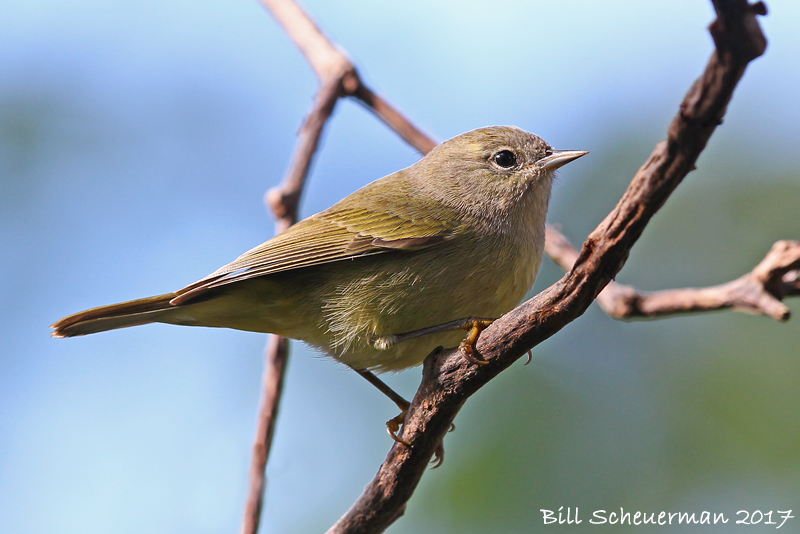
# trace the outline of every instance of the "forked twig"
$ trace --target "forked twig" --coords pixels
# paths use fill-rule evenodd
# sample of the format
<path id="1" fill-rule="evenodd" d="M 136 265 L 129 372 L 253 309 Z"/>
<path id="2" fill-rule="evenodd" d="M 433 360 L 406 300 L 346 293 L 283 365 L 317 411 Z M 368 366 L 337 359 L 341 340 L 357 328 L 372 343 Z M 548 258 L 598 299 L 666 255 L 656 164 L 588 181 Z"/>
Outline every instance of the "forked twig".
<path id="1" fill-rule="evenodd" d="M 301 128 L 290 166 L 281 185 L 268 191 L 265 200 L 277 218 L 276 231 L 280 233 L 296 222 L 299 203 L 308 173 L 325 125 L 339 99 L 346 96 L 355 96 L 405 140 L 423 153 L 430 151 L 437 143 L 407 120 L 401 113 L 363 83 L 350 59 L 324 35 L 309 16 L 292 0 L 261 0 L 279 22 L 307 59 L 318 78 L 320 86 L 311 109 Z M 278 336 L 271 336 L 267 351 L 262 390 L 262 397 L 250 471 L 250 486 L 241 529 L 241 534 L 255 534 L 258 530 L 265 492 L 265 472 L 275 426 L 288 355 L 288 341 Z"/>
<path id="2" fill-rule="evenodd" d="M 387 101 L 364 84 L 352 62 L 341 48 L 328 38 L 294 0 L 260 0 L 276 19 L 305 56 L 317 76 L 321 86 L 332 84 L 338 85 L 338 97 L 353 96 L 365 104 L 369 109 L 408 143 L 425 154 L 438 143 L 414 125 L 398 110 Z"/>
<path id="3" fill-rule="evenodd" d="M 653 292 L 638 291 L 631 286 L 617 283 L 613 281 L 609 282 L 596 298 L 597 302 L 608 315 L 620 319 L 661 317 L 683 313 L 716 311 L 726 309 L 764 315 L 780 321 L 789 320 L 791 313 L 789 308 L 781 302 L 785 297 L 800 294 L 800 242 L 783 240 L 775 243 L 765 257 L 752 271 L 733 281 L 713 287 L 673 289 Z M 579 256 L 578 250 L 555 228 L 548 225 L 546 247 L 548 256 L 565 271 L 569 271 Z"/>

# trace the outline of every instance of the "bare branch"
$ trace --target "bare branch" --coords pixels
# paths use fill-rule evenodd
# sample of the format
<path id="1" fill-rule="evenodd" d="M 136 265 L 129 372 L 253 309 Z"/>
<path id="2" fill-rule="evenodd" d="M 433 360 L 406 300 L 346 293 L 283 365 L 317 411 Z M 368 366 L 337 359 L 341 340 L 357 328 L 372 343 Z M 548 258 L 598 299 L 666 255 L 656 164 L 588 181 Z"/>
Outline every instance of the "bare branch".
<path id="1" fill-rule="evenodd" d="M 279 404 L 282 394 L 282 388 L 288 356 L 288 339 L 272 335 L 267 350 L 267 367 L 263 376 L 261 405 L 250 471 L 250 487 L 241 530 L 241 534 L 248 534 L 257 532 L 262 508 L 265 485 L 265 471 L 270 450 Z"/>
<path id="2" fill-rule="evenodd" d="M 375 93 L 368 87 L 362 83 L 357 86 L 352 95 L 359 99 L 383 121 L 387 125 L 391 128 L 409 144 L 417 149 L 424 154 L 430 152 L 438 143 L 432 138 L 420 130 L 395 108 L 379 95 Z"/>
<path id="3" fill-rule="evenodd" d="M 344 73 L 352 69 L 352 63 L 343 51 L 334 45 L 297 3 L 292 0 L 259 0 L 267 8 L 306 58 L 319 80 L 321 86 L 335 79 L 341 79 Z"/>
<path id="4" fill-rule="evenodd" d="M 410 122 L 397 110 L 363 83 L 351 61 L 341 49 L 328 39 L 308 15 L 292 0 L 260 0 L 270 11 L 308 60 L 320 83 L 320 87 L 311 110 L 302 126 L 289 168 L 281 185 L 268 191 L 265 200 L 277 217 L 276 232 L 281 233 L 297 221 L 299 203 L 313 158 L 318 148 L 324 127 L 330 117 L 339 98 L 354 95 L 407 142 L 425 154 L 438 144 Z M 288 339 L 271 335 L 262 387 L 262 398 L 250 472 L 250 486 L 241 530 L 241 534 L 255 534 L 258 530 L 265 489 L 265 470 L 271 446 L 288 356 Z"/>
<path id="5" fill-rule="evenodd" d="M 338 96 L 355 96 L 408 143 L 424 153 L 428 152 L 438 143 L 414 125 L 398 110 L 364 84 L 352 62 L 342 49 L 331 41 L 302 9 L 292 0 L 260 0 L 263 5 L 267 7 L 308 60 L 323 87 L 329 84 L 335 84 L 340 91 Z"/>
<path id="6" fill-rule="evenodd" d="M 258 530 L 265 489 L 265 470 L 271 445 L 288 357 L 288 340 L 272 334 L 267 352 L 267 360 L 262 385 L 262 398 L 250 472 L 250 486 L 241 530 L 241 534 L 255 534 Z M 301 129 L 290 167 L 281 186 L 269 190 L 264 200 L 272 209 L 277 218 L 276 233 L 281 233 L 297 221 L 299 202 L 312 159 L 317 149 L 324 125 L 331 114 L 338 98 L 338 88 L 336 83 L 323 84 L 317 95 L 314 105 Z"/>
<path id="7" fill-rule="evenodd" d="M 694 167 L 697 158 L 723 116 L 733 92 L 749 61 L 763 53 L 766 41 L 755 19 L 756 12 L 763 12 L 763 5 L 753 8 L 744 0 L 714 0 L 718 18 L 710 27 L 717 48 L 703 74 L 690 89 L 669 129 L 667 139 L 658 144 L 648 160 L 635 176 L 626 192 L 615 208 L 589 236 L 572 269 L 560 281 L 499 319 L 484 331 L 476 347 L 488 365 L 473 366 L 452 350 L 429 356 L 424 365 L 422 382 L 407 414 L 402 437 L 411 446 L 395 443 L 373 480 L 350 510 L 330 529 L 328 533 L 380 533 L 401 515 L 437 445 L 467 398 L 530 349 L 551 336 L 583 313 L 604 287 L 622 268 L 632 247 L 649 221 L 683 179 Z"/>
<path id="8" fill-rule="evenodd" d="M 653 292 L 638 291 L 634 287 L 610 281 L 595 299 L 605 312 L 611 316 L 620 319 L 643 317 L 654 318 L 682 313 L 714 311 L 727 309 L 763 315 L 782 321 L 790 319 L 790 310 L 781 301 L 787 296 L 797 294 L 800 263 L 800 241 L 777 241 L 764 259 L 749 273 L 733 281 L 713 287 L 676 289 Z M 566 271 L 570 270 L 580 254 L 565 237 L 553 227 L 547 226 L 546 251 L 553 261 Z"/>
<path id="9" fill-rule="evenodd" d="M 266 363 L 262 384 L 262 397 L 250 471 L 250 485 L 240 534 L 255 534 L 258 530 L 265 490 L 265 473 L 281 396 L 284 377 L 288 359 L 288 339 L 271 334 L 266 356 Z M 277 218 L 276 233 L 281 233 L 297 221 L 299 202 L 313 156 L 317 149 L 324 125 L 331 114 L 338 98 L 337 84 L 330 83 L 322 86 L 316 97 L 314 105 L 301 129 L 290 166 L 281 185 L 268 191 L 265 201 L 272 209 Z"/>
<path id="10" fill-rule="evenodd" d="M 331 115 L 339 96 L 339 91 L 336 82 L 329 82 L 322 85 L 316 96 L 313 108 L 305 120 L 298 137 L 290 166 L 281 185 L 275 188 L 270 189 L 266 196 L 265 201 L 272 209 L 275 215 L 280 221 L 279 233 L 296 222 L 299 203 L 306 178 L 310 168 L 313 157 L 317 150 L 324 126 Z"/>

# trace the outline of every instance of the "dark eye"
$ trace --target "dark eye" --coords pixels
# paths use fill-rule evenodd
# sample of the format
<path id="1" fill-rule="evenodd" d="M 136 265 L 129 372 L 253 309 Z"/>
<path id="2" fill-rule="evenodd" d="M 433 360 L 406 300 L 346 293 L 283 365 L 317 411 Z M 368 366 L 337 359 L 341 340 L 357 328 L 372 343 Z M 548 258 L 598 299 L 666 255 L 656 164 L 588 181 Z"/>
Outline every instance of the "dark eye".
<path id="1" fill-rule="evenodd" d="M 512 167 L 517 164 L 517 159 L 514 153 L 508 150 L 502 150 L 494 155 L 492 158 L 495 163 L 502 168 L 508 169 Z"/>

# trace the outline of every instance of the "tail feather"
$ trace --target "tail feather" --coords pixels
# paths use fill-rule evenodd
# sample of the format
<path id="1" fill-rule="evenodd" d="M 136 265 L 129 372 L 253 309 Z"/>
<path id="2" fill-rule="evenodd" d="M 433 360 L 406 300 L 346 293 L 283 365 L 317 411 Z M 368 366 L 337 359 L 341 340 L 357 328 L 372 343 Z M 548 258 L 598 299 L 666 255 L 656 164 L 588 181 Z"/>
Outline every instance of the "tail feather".
<path id="1" fill-rule="evenodd" d="M 54 330 L 51 335 L 58 338 L 78 336 L 120 328 L 157 322 L 165 315 L 176 308 L 170 301 L 178 295 L 176 293 L 162 295 L 99 307 L 77 313 L 61 319 L 51 326 Z"/>

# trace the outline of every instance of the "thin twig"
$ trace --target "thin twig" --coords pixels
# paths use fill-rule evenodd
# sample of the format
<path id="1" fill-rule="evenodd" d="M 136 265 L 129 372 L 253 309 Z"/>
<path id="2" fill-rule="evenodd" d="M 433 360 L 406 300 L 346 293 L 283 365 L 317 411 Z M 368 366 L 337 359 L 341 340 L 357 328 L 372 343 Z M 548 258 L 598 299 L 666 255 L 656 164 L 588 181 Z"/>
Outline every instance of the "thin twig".
<path id="1" fill-rule="evenodd" d="M 800 266 L 800 241 L 777 241 L 762 261 L 750 272 L 735 280 L 716 286 L 701 288 L 684 288 L 650 292 L 639 291 L 631 286 L 610 281 L 597 297 L 597 302 L 608 315 L 621 320 L 640 317 L 654 318 L 683 313 L 715 311 L 726 309 L 764 315 L 780 321 L 789 320 L 791 313 L 789 308 L 781 302 L 785 297 L 800 294 L 800 284 L 798 277 Z M 546 252 L 553 261 L 566 271 L 570 270 L 579 256 L 578 250 L 555 228 L 547 226 Z"/>
<path id="2" fill-rule="evenodd" d="M 339 97 L 352 96 L 358 99 L 408 143 L 425 154 L 435 147 L 438 143 L 408 120 L 403 114 L 386 100 L 364 84 L 352 62 L 343 50 L 323 33 L 306 12 L 293 0 L 259 0 L 268 9 L 305 56 L 323 86 L 335 82 L 341 91 Z"/>
<path id="3" fill-rule="evenodd" d="M 420 130 L 386 100 L 359 81 L 358 87 L 353 91 L 352 95 L 360 100 L 386 124 L 405 140 L 409 144 L 418 149 L 421 153 L 426 154 L 432 150 L 438 143 L 432 138 Z"/>
<path id="4" fill-rule="evenodd" d="M 265 470 L 271 445 L 288 357 L 288 339 L 273 335 L 268 348 L 263 383 L 262 398 L 250 472 L 250 483 L 241 534 L 255 534 L 258 530 L 265 490 Z M 264 199 L 278 218 L 275 231 L 280 234 L 297 221 L 298 205 L 313 156 L 317 149 L 324 125 L 331 114 L 338 98 L 337 84 L 329 83 L 323 85 L 316 96 L 314 105 L 300 132 L 290 167 L 281 186 L 271 189 Z"/>
<path id="5" fill-rule="evenodd" d="M 302 126 L 289 168 L 281 185 L 268 191 L 265 200 L 277 218 L 276 232 L 281 233 L 297 221 L 300 198 L 325 125 L 332 114 L 337 101 L 344 96 L 355 96 L 407 142 L 425 154 L 436 145 L 435 141 L 412 124 L 396 109 L 362 82 L 354 66 L 346 54 L 327 37 L 304 11 L 292 0 L 261 0 L 279 22 L 307 59 L 318 78 L 320 85 L 312 108 Z M 266 357 L 266 363 L 262 385 L 262 397 L 250 471 L 250 485 L 240 534 L 255 534 L 258 530 L 265 492 L 265 471 L 271 446 L 288 358 L 288 339 L 271 335 Z"/>
<path id="6" fill-rule="evenodd" d="M 667 140 L 658 144 L 648 160 L 638 171 L 620 202 L 599 226 L 590 234 L 573 267 L 560 281 L 499 319 L 484 331 L 477 345 L 478 352 L 489 364 L 472 366 L 452 350 L 433 355 L 424 361 L 422 382 L 410 406 L 401 437 L 411 445 L 395 443 L 375 477 L 351 509 L 330 529 L 329 533 L 375 533 L 383 531 L 402 514 L 439 442 L 443 438 L 466 399 L 529 350 L 551 336 L 582 314 L 605 286 L 622 268 L 631 249 L 652 217 L 691 170 L 714 130 L 721 121 L 734 89 L 750 61 L 762 53 L 767 43 L 754 16 L 764 10 L 761 3 L 755 9 L 744 0 L 713 0 L 719 18 L 709 27 L 717 47 L 703 74 L 690 89 L 669 129 Z"/>
<path id="7" fill-rule="evenodd" d="M 265 485 L 265 471 L 270 451 L 276 418 L 282 393 L 283 380 L 288 359 L 288 340 L 280 336 L 271 335 L 266 354 L 266 369 L 263 376 L 261 404 L 255 442 L 253 446 L 253 456 L 250 469 L 250 488 L 241 530 L 241 534 L 257 533 L 262 508 Z"/>

